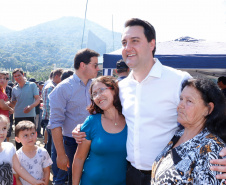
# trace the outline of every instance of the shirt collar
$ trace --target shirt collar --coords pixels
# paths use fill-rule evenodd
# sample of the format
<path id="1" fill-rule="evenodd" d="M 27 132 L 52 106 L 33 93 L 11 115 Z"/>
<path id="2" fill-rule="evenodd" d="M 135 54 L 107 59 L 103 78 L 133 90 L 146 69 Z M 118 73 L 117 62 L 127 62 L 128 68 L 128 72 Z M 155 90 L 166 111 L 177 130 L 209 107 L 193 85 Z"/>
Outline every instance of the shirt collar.
<path id="1" fill-rule="evenodd" d="M 51 81 L 54 86 L 58 85 L 54 82 L 53 83 L 53 80 Z"/>
<path id="2" fill-rule="evenodd" d="M 163 66 L 157 58 L 154 58 L 155 62 L 148 74 L 144 80 L 150 77 L 160 78 L 162 73 L 162 66 Z M 133 76 L 133 72 L 132 70 L 128 76 L 128 78 L 135 80 Z"/>
<path id="3" fill-rule="evenodd" d="M 79 84 L 84 86 L 84 84 L 82 80 L 76 75 L 76 73 L 73 74 L 73 79 L 78 82 L 79 82 Z M 93 80 L 89 79 L 87 85 Z"/>

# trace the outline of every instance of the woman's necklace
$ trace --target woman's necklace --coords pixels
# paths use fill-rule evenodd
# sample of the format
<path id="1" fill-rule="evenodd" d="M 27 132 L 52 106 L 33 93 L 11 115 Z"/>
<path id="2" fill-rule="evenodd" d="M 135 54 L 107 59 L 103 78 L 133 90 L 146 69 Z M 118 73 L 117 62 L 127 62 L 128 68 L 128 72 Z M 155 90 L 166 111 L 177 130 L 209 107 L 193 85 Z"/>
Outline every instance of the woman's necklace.
<path id="1" fill-rule="evenodd" d="M 107 118 L 104 114 L 104 118 L 109 120 L 114 123 L 115 126 L 119 125 L 118 124 L 116 121 L 116 115 L 114 119 L 115 120 L 113 120 L 109 118 Z"/>

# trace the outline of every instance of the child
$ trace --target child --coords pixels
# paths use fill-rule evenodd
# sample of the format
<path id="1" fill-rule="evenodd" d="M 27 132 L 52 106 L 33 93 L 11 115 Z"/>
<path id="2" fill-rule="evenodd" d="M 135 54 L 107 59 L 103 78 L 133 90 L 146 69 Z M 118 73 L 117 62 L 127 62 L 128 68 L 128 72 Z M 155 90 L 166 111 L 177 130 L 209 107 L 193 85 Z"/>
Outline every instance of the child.
<path id="1" fill-rule="evenodd" d="M 50 173 L 50 166 L 52 163 L 52 161 L 48 153 L 44 148 L 36 146 L 37 133 L 35 124 L 30 121 L 21 121 L 16 125 L 15 130 L 15 140 L 23 145 L 16 153 L 22 166 L 35 178 L 41 180 L 42 178 L 45 182 L 45 185 L 48 185 L 49 181 Z M 28 185 L 30 184 L 21 178 L 18 178 L 18 175 L 16 175 L 17 181 L 17 185 L 21 183 L 24 185 Z"/>
<path id="2" fill-rule="evenodd" d="M 32 184 L 44 184 L 44 182 L 43 181 L 34 179 L 25 169 L 21 166 L 17 157 L 15 148 L 12 143 L 7 142 L 3 142 L 5 139 L 7 135 L 7 131 L 10 125 L 9 120 L 5 115 L 0 114 L 0 184 L 11 185 L 13 184 L 13 172 L 12 167 L 21 177 L 25 179 Z"/>

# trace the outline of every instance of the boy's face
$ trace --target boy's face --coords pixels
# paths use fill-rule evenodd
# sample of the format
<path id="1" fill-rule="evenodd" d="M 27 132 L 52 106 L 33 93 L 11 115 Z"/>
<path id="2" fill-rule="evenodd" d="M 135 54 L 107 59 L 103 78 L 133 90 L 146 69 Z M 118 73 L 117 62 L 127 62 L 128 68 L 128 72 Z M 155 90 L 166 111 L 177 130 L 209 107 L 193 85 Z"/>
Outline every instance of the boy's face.
<path id="1" fill-rule="evenodd" d="M 29 129 L 21 131 L 19 133 L 18 137 L 15 138 L 17 142 L 19 142 L 24 146 L 34 146 L 36 142 L 37 138 L 37 133 L 34 128 L 33 129 Z"/>
<path id="2" fill-rule="evenodd" d="M 6 75 L 0 74 L 0 87 L 3 87 L 5 85 L 6 81 Z"/>
<path id="3" fill-rule="evenodd" d="M 1 122 L 0 123 L 0 143 L 4 141 L 7 135 L 7 129 L 8 131 L 7 124 L 8 123 Z"/>

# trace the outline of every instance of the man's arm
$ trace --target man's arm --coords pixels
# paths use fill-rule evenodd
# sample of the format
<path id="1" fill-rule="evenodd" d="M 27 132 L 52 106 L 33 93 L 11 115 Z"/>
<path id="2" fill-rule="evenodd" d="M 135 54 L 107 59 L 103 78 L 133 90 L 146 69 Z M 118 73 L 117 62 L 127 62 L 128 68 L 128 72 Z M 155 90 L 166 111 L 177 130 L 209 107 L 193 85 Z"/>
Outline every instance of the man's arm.
<path id="1" fill-rule="evenodd" d="M 28 113 L 35 107 L 40 103 L 40 96 L 38 95 L 36 95 L 34 96 L 35 100 L 33 104 L 29 105 L 28 106 L 24 108 L 24 113 Z"/>
<path id="2" fill-rule="evenodd" d="M 213 171 L 224 172 L 224 173 L 216 175 L 216 178 L 219 179 L 226 179 L 226 158 L 222 159 L 215 159 L 210 161 L 211 164 L 217 164 L 220 166 L 212 166 L 209 168 Z M 226 155 L 226 147 L 222 149 L 219 155 L 222 157 L 225 157 Z"/>
<path id="3" fill-rule="evenodd" d="M 67 169 L 69 166 L 69 160 L 67 155 L 66 154 L 64 147 L 63 140 L 62 129 L 61 127 L 57 127 L 51 130 L 52 134 L 53 142 L 56 143 L 55 146 L 57 153 L 57 164 L 58 168 L 62 169 L 63 170 L 67 171 Z"/>

